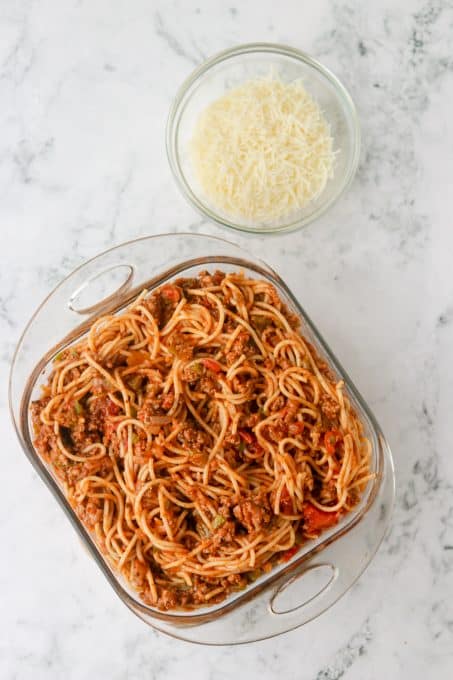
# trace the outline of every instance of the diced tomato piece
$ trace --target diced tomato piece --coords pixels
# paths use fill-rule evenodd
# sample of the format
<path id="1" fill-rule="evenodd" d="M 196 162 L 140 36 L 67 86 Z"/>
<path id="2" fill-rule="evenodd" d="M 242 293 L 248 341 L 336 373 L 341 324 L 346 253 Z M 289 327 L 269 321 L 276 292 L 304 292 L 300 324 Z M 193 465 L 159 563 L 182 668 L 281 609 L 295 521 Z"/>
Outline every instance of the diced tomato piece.
<path id="1" fill-rule="evenodd" d="M 207 358 L 203 358 L 202 361 L 203 365 L 209 370 L 214 371 L 212 372 L 218 373 L 222 371 L 222 367 L 220 363 L 213 359 Z"/>
<path id="2" fill-rule="evenodd" d="M 250 453 L 256 456 L 261 456 L 264 454 L 264 450 L 262 446 L 258 442 L 254 434 L 245 429 L 241 429 L 237 431 L 244 443 L 246 443 Z M 242 449 L 244 445 L 241 441 Z"/>
<path id="3" fill-rule="evenodd" d="M 301 546 L 295 545 L 282 554 L 282 560 L 286 562 L 287 562 L 299 551 L 300 547 Z"/>
<path id="4" fill-rule="evenodd" d="M 301 421 L 295 421 L 297 422 L 290 423 L 288 429 L 288 431 L 291 436 L 295 436 L 300 435 L 303 433 L 305 427 L 303 422 Z"/>
<path id="5" fill-rule="evenodd" d="M 324 438 L 324 443 L 328 454 L 332 456 L 335 452 L 337 444 L 343 441 L 343 436 L 339 430 L 330 430 L 325 433 Z"/>
<path id="6" fill-rule="evenodd" d="M 244 429 L 240 429 L 239 431 L 238 429 L 238 433 L 243 440 L 248 444 L 252 444 L 255 440 L 255 439 L 254 435 L 250 432 Z"/>
<path id="7" fill-rule="evenodd" d="M 130 352 L 127 358 L 127 363 L 129 367 L 138 365 L 149 359 L 149 355 L 146 351 L 140 350 Z"/>
<path id="8" fill-rule="evenodd" d="M 163 286 L 160 292 L 166 299 L 172 302 L 176 302 L 177 303 L 180 299 L 181 295 L 179 289 L 175 286 L 170 284 L 166 284 L 168 285 Z"/>
<path id="9" fill-rule="evenodd" d="M 310 503 L 306 501 L 303 506 L 304 526 L 305 533 L 315 533 L 333 526 L 338 522 L 340 512 L 326 512 L 319 509 Z"/>

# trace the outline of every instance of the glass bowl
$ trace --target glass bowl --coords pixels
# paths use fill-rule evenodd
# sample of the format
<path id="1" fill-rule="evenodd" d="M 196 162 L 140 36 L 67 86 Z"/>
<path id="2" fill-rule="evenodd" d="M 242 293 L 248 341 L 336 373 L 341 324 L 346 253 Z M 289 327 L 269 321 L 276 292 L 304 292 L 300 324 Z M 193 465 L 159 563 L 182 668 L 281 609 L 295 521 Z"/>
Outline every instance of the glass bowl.
<path id="1" fill-rule="evenodd" d="M 350 96 L 342 84 L 328 69 L 304 53 L 289 47 L 274 44 L 256 43 L 244 45 L 222 52 L 208 60 L 192 73 L 179 89 L 169 114 L 166 137 L 167 151 L 170 165 L 177 183 L 185 197 L 200 213 L 221 225 L 237 230 L 258 233 L 274 233 L 294 230 L 307 225 L 321 215 L 337 200 L 350 184 L 356 172 L 360 153 L 360 129 L 355 107 Z M 302 209 L 283 218 L 269 222 L 256 223 L 231 217 L 220 211 L 205 197 L 193 171 L 190 155 L 190 141 L 199 115 L 210 103 L 246 80 L 269 76 L 270 72 L 276 74 L 285 82 L 302 79 L 305 87 L 317 102 L 330 126 L 333 139 L 333 147 L 336 152 L 333 175 L 320 195 Z"/>
<path id="2" fill-rule="evenodd" d="M 222 239 L 195 234 L 169 234 L 143 238 L 120 245 L 99 255 L 78 268 L 56 287 L 33 315 L 18 344 L 11 367 L 9 393 L 11 414 L 23 450 L 40 477 L 51 491 L 89 552 L 122 602 L 148 624 L 161 631 L 184 640 L 206 644 L 237 644 L 268 638 L 295 628 L 311 620 L 334 604 L 354 583 L 372 559 L 388 528 L 394 497 L 394 477 L 391 453 L 380 428 L 366 404 L 286 284 L 268 265 L 251 257 L 249 253 Z M 300 317 L 303 332 L 329 366 L 334 375 L 344 380 L 348 396 L 362 422 L 372 446 L 371 466 L 375 476 L 368 484 L 360 503 L 334 527 L 302 546 L 292 559 L 259 578 L 244 590 L 213 606 L 191 611 L 163 612 L 145 604 L 109 564 L 90 533 L 80 521 L 65 496 L 61 484 L 34 448 L 32 428 L 29 415 L 31 401 L 39 396 L 39 388 L 52 368 L 52 360 L 61 350 L 84 336 L 95 319 L 104 314 L 118 313 L 145 288 L 151 290 L 174 277 L 193 276 L 206 268 L 238 271 L 270 281 L 290 309 Z"/>

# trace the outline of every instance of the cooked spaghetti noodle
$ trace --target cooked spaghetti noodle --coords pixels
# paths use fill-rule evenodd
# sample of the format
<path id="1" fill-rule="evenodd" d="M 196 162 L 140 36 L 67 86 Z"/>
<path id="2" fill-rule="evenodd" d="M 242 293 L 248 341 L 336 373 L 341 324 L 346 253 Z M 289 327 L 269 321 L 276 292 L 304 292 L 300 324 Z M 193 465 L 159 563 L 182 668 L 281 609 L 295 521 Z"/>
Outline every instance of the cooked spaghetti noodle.
<path id="1" fill-rule="evenodd" d="M 86 338 L 57 355 L 42 397 L 32 405 L 36 449 L 53 468 L 73 508 L 113 567 L 118 570 L 146 603 L 164 610 L 214 604 L 268 570 L 277 562 L 289 560 L 302 543 L 330 527 L 357 504 L 370 476 L 370 445 L 342 387 L 298 329 L 298 318 L 287 309 L 270 283 L 245 277 L 242 273 L 201 272 L 197 278 L 175 280 L 149 295 L 145 290 L 125 312 L 95 320 Z"/>

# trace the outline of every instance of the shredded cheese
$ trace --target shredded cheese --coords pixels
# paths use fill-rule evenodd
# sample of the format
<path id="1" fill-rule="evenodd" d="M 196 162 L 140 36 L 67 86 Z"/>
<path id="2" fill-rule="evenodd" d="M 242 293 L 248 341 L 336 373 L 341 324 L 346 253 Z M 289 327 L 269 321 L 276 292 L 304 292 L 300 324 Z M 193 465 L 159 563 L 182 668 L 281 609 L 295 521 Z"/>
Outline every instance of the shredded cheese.
<path id="1" fill-rule="evenodd" d="M 218 209 L 229 215 L 257 222 L 267 222 L 279 219 L 301 209 L 320 195 L 333 172 L 334 154 L 330 128 L 319 107 L 300 81 L 285 83 L 273 77 L 246 82 L 213 102 L 201 114 L 196 124 L 191 145 L 191 156 L 196 177 L 208 201 Z"/>

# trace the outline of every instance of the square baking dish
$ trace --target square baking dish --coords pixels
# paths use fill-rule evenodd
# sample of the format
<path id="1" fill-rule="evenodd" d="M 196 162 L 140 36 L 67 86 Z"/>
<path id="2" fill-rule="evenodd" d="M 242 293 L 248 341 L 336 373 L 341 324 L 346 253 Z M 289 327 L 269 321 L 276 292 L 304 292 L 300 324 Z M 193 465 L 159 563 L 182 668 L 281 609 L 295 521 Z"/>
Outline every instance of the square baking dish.
<path id="1" fill-rule="evenodd" d="M 285 283 L 270 267 L 229 242 L 209 236 L 189 234 L 166 234 L 132 241 L 106 251 L 78 268 L 56 287 L 33 315 L 19 342 L 13 359 L 10 377 L 10 408 L 18 436 L 25 453 L 68 517 L 80 538 L 116 593 L 126 605 L 148 624 L 166 633 L 185 640 L 207 644 L 236 644 L 263 639 L 291 630 L 309 621 L 327 609 L 350 588 L 369 563 L 380 544 L 389 524 L 394 497 L 394 473 L 390 450 L 374 417 L 341 366 Z M 55 357 L 62 349 L 81 339 L 96 318 L 105 314 L 119 313 L 144 289 L 151 290 L 176 277 L 191 277 L 206 269 L 243 272 L 248 275 L 265 279 L 274 285 L 282 299 L 301 319 L 301 331 L 315 347 L 337 378 L 344 381 L 347 395 L 361 420 L 372 447 L 371 470 L 374 474 L 356 508 L 342 518 L 338 525 L 305 544 L 292 559 L 262 576 L 244 590 L 233 594 L 219 604 L 190 611 L 163 612 L 145 604 L 110 565 L 98 548 L 92 535 L 81 523 L 66 498 L 60 483 L 35 450 L 29 413 L 31 401 L 36 398 Z"/>

